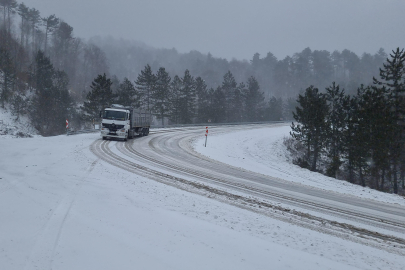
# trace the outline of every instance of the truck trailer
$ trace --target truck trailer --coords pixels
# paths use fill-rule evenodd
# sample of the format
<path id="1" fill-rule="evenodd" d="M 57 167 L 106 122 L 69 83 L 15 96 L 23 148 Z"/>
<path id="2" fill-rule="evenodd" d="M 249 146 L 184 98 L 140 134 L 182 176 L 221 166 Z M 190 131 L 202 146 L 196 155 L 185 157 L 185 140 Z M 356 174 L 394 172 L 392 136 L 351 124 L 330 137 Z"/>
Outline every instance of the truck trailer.
<path id="1" fill-rule="evenodd" d="M 149 134 L 151 119 L 151 113 L 147 111 L 142 110 L 124 106 L 116 104 L 114 104 L 100 112 L 100 117 L 102 118 L 101 127 L 101 136 L 103 140 L 110 138 L 116 138 L 125 140 L 134 138 L 136 136 L 146 136 Z"/>

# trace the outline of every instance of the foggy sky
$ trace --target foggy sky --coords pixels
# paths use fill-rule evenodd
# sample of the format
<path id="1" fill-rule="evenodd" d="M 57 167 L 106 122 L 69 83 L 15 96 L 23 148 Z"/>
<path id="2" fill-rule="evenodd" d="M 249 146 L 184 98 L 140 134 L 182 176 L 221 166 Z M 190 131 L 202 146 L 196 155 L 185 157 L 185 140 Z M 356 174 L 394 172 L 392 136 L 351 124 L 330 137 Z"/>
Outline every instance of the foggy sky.
<path id="1" fill-rule="evenodd" d="M 270 51 L 280 60 L 309 46 L 312 50 L 326 50 L 330 51 L 348 49 L 360 55 L 364 52 L 375 53 L 381 46 L 388 52 L 397 47 L 405 48 L 405 15 L 405 0 L 399 0 L 112 0 L 16 0 L 40 11 L 42 17 L 54 14 L 74 27 L 74 36 L 87 38 L 98 35 L 141 41 L 156 48 L 175 48 L 182 53 L 197 50 L 203 53 L 210 52 L 213 56 L 230 59 L 252 59 L 253 54 L 257 52 L 263 57 Z"/>

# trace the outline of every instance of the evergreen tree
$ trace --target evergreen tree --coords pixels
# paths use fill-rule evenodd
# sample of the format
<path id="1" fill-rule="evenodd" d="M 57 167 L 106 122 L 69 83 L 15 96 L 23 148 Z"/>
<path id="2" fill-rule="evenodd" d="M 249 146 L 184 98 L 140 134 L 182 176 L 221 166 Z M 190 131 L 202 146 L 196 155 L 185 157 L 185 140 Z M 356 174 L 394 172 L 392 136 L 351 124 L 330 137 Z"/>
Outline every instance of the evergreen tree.
<path id="1" fill-rule="evenodd" d="M 112 91 L 111 87 L 112 83 L 111 80 L 106 77 L 106 74 L 102 75 L 99 75 L 95 78 L 90 87 L 91 91 L 87 94 L 86 99 L 88 100 L 84 102 L 83 109 L 86 115 L 84 116 L 89 120 L 98 118 L 100 111 L 109 106 L 115 102 L 115 96 Z"/>
<path id="2" fill-rule="evenodd" d="M 298 122 L 291 125 L 292 130 L 290 133 L 293 138 L 301 142 L 307 148 L 306 158 L 305 162 L 311 171 L 316 171 L 319 156 L 324 146 L 325 139 L 327 132 L 326 118 L 328 113 L 328 108 L 325 96 L 319 92 L 317 88 L 311 86 L 306 89 L 304 96 L 299 95 L 298 100 L 299 106 L 294 113 L 294 119 Z"/>
<path id="3" fill-rule="evenodd" d="M 12 89 L 15 79 L 15 68 L 14 66 L 8 50 L 1 48 L 0 49 L 0 71 L 2 71 L 2 78 L 0 81 L 0 101 L 3 108 L 4 108 L 5 103 L 9 101 L 10 97 L 11 97 Z"/>
<path id="4" fill-rule="evenodd" d="M 156 77 L 153 73 L 151 68 L 148 64 L 141 72 L 138 76 L 136 82 L 135 81 L 136 87 L 140 95 L 141 103 L 142 108 L 143 108 L 149 111 L 153 108 L 154 102 L 152 96 L 156 86 Z"/>
<path id="5" fill-rule="evenodd" d="M 268 106 L 266 109 L 265 114 L 266 112 L 265 118 L 266 120 L 271 121 L 279 121 L 282 119 L 283 115 L 283 103 L 281 98 L 276 99 L 278 98 L 272 96 L 268 102 Z"/>
<path id="6" fill-rule="evenodd" d="M 389 97 L 392 105 L 391 109 L 396 123 L 393 125 L 394 131 L 391 140 L 393 142 L 390 150 L 392 158 L 392 166 L 394 182 L 393 185 L 394 193 L 398 194 L 398 173 L 400 166 L 399 162 L 405 151 L 404 139 L 405 115 L 405 53 L 404 49 L 401 50 L 398 48 L 390 54 L 391 59 L 387 59 L 387 62 L 380 71 L 380 75 L 381 81 L 373 77 L 374 84 L 381 86 L 385 86 L 389 92 Z"/>
<path id="7" fill-rule="evenodd" d="M 366 174 L 370 173 L 370 169 L 386 169 L 385 162 L 389 159 L 388 152 L 390 148 L 390 134 L 392 130 L 391 128 L 393 123 L 391 115 L 389 102 L 387 102 L 385 89 L 381 88 L 372 87 L 360 87 L 358 91 L 358 127 L 356 136 L 357 160 L 354 161 L 358 171 L 361 186 L 366 186 Z"/>
<path id="8" fill-rule="evenodd" d="M 225 118 L 227 122 L 231 122 L 232 118 L 233 108 L 234 107 L 233 102 L 235 99 L 235 94 L 237 89 L 237 85 L 236 81 L 234 77 L 230 71 L 228 71 L 224 76 L 223 78 L 222 87 L 221 86 L 223 93 L 224 91 L 225 101 L 224 105 L 225 111 Z"/>
<path id="9" fill-rule="evenodd" d="M 59 23 L 59 19 L 54 15 L 50 15 L 50 16 L 42 18 L 43 24 L 45 27 L 45 46 L 44 51 L 45 55 L 47 51 L 48 38 L 48 34 L 54 32 L 57 27 Z"/>
<path id="10" fill-rule="evenodd" d="M 23 96 L 19 94 L 15 94 L 11 100 L 11 111 L 14 116 L 16 116 L 16 120 L 17 122 L 20 118 L 20 116 L 25 114 L 26 113 L 28 104 L 27 101 L 26 97 Z"/>
<path id="11" fill-rule="evenodd" d="M 8 33 L 11 33 L 11 15 L 16 13 L 15 12 L 15 11 L 18 5 L 16 1 L 17 0 L 0 0 L 0 6 L 2 7 L 3 11 L 3 23 L 4 29 L 7 29 Z M 7 14 L 7 18 L 6 20 L 6 16 Z"/>
<path id="12" fill-rule="evenodd" d="M 199 123 L 203 123 L 207 122 L 210 118 L 209 99 L 209 95 L 205 81 L 200 77 L 197 77 L 195 81 L 197 100 L 197 120 Z"/>
<path id="13" fill-rule="evenodd" d="M 180 122 L 181 110 L 181 100 L 182 102 L 181 94 L 182 82 L 180 78 L 176 75 L 171 83 L 171 88 L 170 86 L 171 91 L 170 96 L 170 106 L 169 119 L 172 123 L 177 124 L 181 123 Z"/>
<path id="14" fill-rule="evenodd" d="M 42 51 L 38 51 L 32 69 L 33 70 L 31 77 L 35 90 L 35 94 L 32 99 L 31 104 L 31 110 L 30 117 L 37 130 L 43 135 L 48 136 L 64 133 L 65 120 L 68 115 L 68 111 L 72 109 L 73 105 L 67 89 L 68 85 L 68 78 L 64 72 L 56 71 L 48 58 L 46 57 Z"/>
<path id="15" fill-rule="evenodd" d="M 226 113 L 226 105 L 225 107 L 226 101 L 226 97 L 221 87 L 216 87 L 218 88 L 214 91 L 210 91 L 210 96 L 212 97 L 210 102 L 211 106 L 210 112 L 212 113 L 212 116 L 210 117 L 214 123 L 223 123 L 227 121 L 225 111 Z"/>
<path id="16" fill-rule="evenodd" d="M 362 164 L 361 159 L 363 150 L 361 145 L 362 139 L 363 141 L 361 130 L 359 126 L 359 111 L 360 113 L 358 98 L 359 100 L 359 95 L 354 97 L 348 96 L 345 98 L 344 105 L 343 109 L 346 116 L 346 126 L 342 133 L 343 138 L 342 151 L 341 155 L 346 161 L 346 168 L 348 172 L 348 180 L 350 183 L 354 183 L 355 179 L 354 171 L 357 166 Z M 362 91 L 359 88 L 358 92 Z"/>
<path id="17" fill-rule="evenodd" d="M 74 113 L 74 103 L 72 99 L 69 94 L 68 88 L 69 84 L 69 79 L 66 73 L 62 71 L 56 71 L 54 75 L 52 93 L 52 124 L 51 128 L 53 135 L 61 134 L 65 132 L 65 121 L 68 117 L 72 122 Z"/>
<path id="18" fill-rule="evenodd" d="M 116 90 L 117 99 L 116 100 L 117 103 L 122 105 L 125 106 L 137 108 L 140 106 L 139 96 L 137 91 L 134 86 L 128 78 L 124 78 L 123 82 L 122 83 L 118 83 L 118 86 Z M 114 84 L 112 81 L 112 86 L 114 86 Z"/>
<path id="19" fill-rule="evenodd" d="M 52 107 L 52 98 L 53 78 L 55 71 L 49 59 L 44 55 L 42 51 L 38 51 L 36 56 L 35 61 L 31 67 L 31 72 L 30 76 L 31 82 L 32 87 L 35 89 L 35 93 L 31 100 L 30 109 L 31 113 L 30 114 L 31 121 L 40 134 L 47 136 L 51 135 Z"/>
<path id="20" fill-rule="evenodd" d="M 293 118 L 293 112 L 298 105 L 297 100 L 291 97 L 288 97 L 283 105 L 283 118 L 287 120 L 292 120 Z"/>
<path id="21" fill-rule="evenodd" d="M 20 28 L 21 34 L 21 38 L 20 43 L 22 47 L 24 44 L 24 35 L 28 35 L 28 25 L 29 13 L 29 9 L 24 3 L 20 3 L 18 6 L 17 11 L 21 18 L 21 25 L 20 23 L 21 30 Z"/>
<path id="22" fill-rule="evenodd" d="M 28 14 L 28 21 L 30 24 L 30 29 L 32 40 L 32 46 L 31 48 L 32 52 L 35 52 L 40 48 L 36 45 L 38 45 L 36 42 L 36 31 L 41 20 L 40 13 L 37 9 L 33 8 L 30 8 Z M 27 46 L 28 48 L 28 43 Z"/>
<path id="23" fill-rule="evenodd" d="M 247 121 L 257 121 L 261 120 L 261 115 L 264 105 L 264 96 L 263 92 L 260 91 L 260 87 L 258 82 L 255 77 L 251 76 L 248 80 L 246 90 L 244 94 L 245 104 L 245 112 L 247 119 Z"/>
<path id="24" fill-rule="evenodd" d="M 328 111 L 327 120 L 328 133 L 326 145 L 327 150 L 327 154 L 329 158 L 329 162 L 328 167 L 326 173 L 329 176 L 336 178 L 336 174 L 342 162 L 340 159 L 342 148 L 343 141 L 342 132 L 347 125 L 346 120 L 346 115 L 344 109 L 345 105 L 344 102 L 348 100 L 345 97 L 344 90 L 340 90 L 339 85 L 336 85 L 334 81 L 331 86 L 327 87 L 325 96 L 329 107 Z"/>
<path id="25" fill-rule="evenodd" d="M 193 119 L 195 116 L 195 105 L 196 95 L 195 80 L 190 74 L 189 70 L 186 70 L 184 75 L 182 79 L 181 78 L 182 86 L 180 90 L 180 122 L 183 124 L 188 124 L 193 123 Z"/>
<path id="26" fill-rule="evenodd" d="M 170 110 L 170 87 L 171 79 L 169 75 L 166 71 L 162 66 L 158 71 L 156 78 L 156 85 L 153 93 L 152 94 L 152 99 L 154 100 L 153 111 L 157 114 L 157 118 L 162 121 L 162 127 L 164 124 L 164 118 L 167 117 Z"/>

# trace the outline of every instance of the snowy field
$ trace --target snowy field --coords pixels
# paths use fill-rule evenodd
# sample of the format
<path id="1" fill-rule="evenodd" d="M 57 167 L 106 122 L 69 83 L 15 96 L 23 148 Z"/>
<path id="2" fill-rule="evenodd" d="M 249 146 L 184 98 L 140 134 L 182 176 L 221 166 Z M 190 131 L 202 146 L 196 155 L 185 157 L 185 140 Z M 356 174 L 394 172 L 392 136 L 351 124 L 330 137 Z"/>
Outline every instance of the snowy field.
<path id="1" fill-rule="evenodd" d="M 14 138 L 10 136 L 0 136 L 0 148 L 2 153 L 0 160 L 0 269 L 67 269 L 290 269 L 404 269 L 403 257 L 384 251 L 306 229 L 181 190 L 124 171 L 97 159 L 89 149 L 90 144 L 99 137 L 97 133 L 73 136 Z M 247 132 L 210 136 L 207 148 L 201 149 L 196 141 L 197 149 L 205 154 L 240 167 L 245 166 L 263 173 L 267 163 L 279 177 L 289 176 L 292 181 L 301 181 L 287 165 L 280 141 L 287 128 L 281 127 L 268 130 L 272 139 L 270 144 L 264 143 L 264 136 L 251 135 Z M 305 180 L 305 184 L 323 185 L 328 189 L 333 189 L 332 183 L 322 183 L 319 175 L 313 183 L 311 177 L 300 172 Z M 364 196 L 382 200 L 401 200 L 393 196 L 378 196 L 366 190 Z M 261 144 L 269 145 L 262 154 L 257 153 Z M 344 188 L 349 192 L 347 185 L 335 185 Z M 111 142 L 112 147 L 123 142 Z M 277 166 L 283 170 L 278 173 Z"/>

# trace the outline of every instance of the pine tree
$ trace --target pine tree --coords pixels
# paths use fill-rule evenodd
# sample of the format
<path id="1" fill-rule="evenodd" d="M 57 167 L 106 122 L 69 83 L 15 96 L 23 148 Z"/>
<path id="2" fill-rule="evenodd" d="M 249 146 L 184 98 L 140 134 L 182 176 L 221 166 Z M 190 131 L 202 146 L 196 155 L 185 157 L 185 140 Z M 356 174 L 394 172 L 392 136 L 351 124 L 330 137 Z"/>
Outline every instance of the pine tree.
<path id="1" fill-rule="evenodd" d="M 244 94 L 245 104 L 245 112 L 247 117 L 247 121 L 259 121 L 261 117 L 260 116 L 264 108 L 264 96 L 263 92 L 260 91 L 260 87 L 258 82 L 255 77 L 251 76 L 248 80 L 246 90 Z"/>
<path id="2" fill-rule="evenodd" d="M 153 108 L 154 102 L 152 96 L 156 86 L 156 77 L 153 73 L 151 68 L 148 64 L 141 72 L 141 74 L 139 74 L 135 83 L 136 84 L 136 88 L 138 91 L 140 95 L 141 103 L 142 108 L 143 108 L 149 111 Z"/>
<path id="3" fill-rule="evenodd" d="M 212 114 L 211 118 L 213 123 L 223 123 L 227 121 L 226 114 L 225 115 L 226 109 L 226 105 L 225 107 L 226 102 L 226 98 L 224 93 L 221 87 L 218 86 L 216 90 L 214 91 L 210 91 L 211 100 L 210 104 L 211 104 L 210 108 L 211 107 L 210 111 Z"/>
<path id="4" fill-rule="evenodd" d="M 36 38 L 36 30 L 41 20 L 40 13 L 37 9 L 33 8 L 30 8 L 28 14 L 28 20 L 30 24 L 31 30 L 30 28 L 32 39 L 32 46 L 31 50 L 34 52 L 36 52 L 39 48 L 37 47 Z"/>
<path id="5" fill-rule="evenodd" d="M 31 86 L 35 89 L 35 93 L 31 100 L 30 109 L 30 115 L 31 121 L 36 129 L 37 129 L 41 135 L 50 136 L 50 129 L 52 117 L 51 109 L 52 107 L 52 93 L 53 81 L 52 81 L 55 71 L 49 59 L 44 55 L 42 51 L 38 51 L 38 52 L 35 58 L 35 61 L 31 67 L 31 75 L 30 73 Z"/>
<path id="6" fill-rule="evenodd" d="M 74 115 L 74 103 L 72 99 L 69 94 L 68 88 L 69 84 L 69 79 L 66 73 L 62 71 L 56 71 L 54 76 L 52 94 L 52 124 L 51 128 L 53 135 L 61 134 L 65 132 L 65 120 L 69 118 L 72 122 L 74 120 L 72 116 Z"/>
<path id="7" fill-rule="evenodd" d="M 361 131 L 358 124 L 359 122 L 359 107 L 358 96 L 356 97 L 347 96 L 343 103 L 344 105 L 343 109 L 346 116 L 346 126 L 342 133 L 343 138 L 342 151 L 341 155 L 346 161 L 346 166 L 348 173 L 348 181 L 353 184 L 355 180 L 354 171 L 357 165 L 360 164 L 362 154 L 361 137 Z"/>
<path id="8" fill-rule="evenodd" d="M 65 124 L 65 120 L 68 115 L 68 111 L 72 109 L 73 105 L 67 87 L 69 82 L 65 72 L 56 71 L 48 58 L 44 54 L 42 51 L 38 51 L 32 69 L 31 77 L 32 85 L 35 90 L 35 94 L 31 101 L 30 117 L 34 125 L 41 134 L 47 136 L 61 134 L 64 130 Z"/>
<path id="9" fill-rule="evenodd" d="M 0 101 L 3 108 L 4 108 L 5 103 L 8 102 L 11 96 L 12 89 L 15 79 L 15 68 L 13 64 L 13 62 L 10 56 L 9 51 L 4 49 L 0 48 L 0 71 L 2 71 L 2 78 L 0 81 Z"/>
<path id="10" fill-rule="evenodd" d="M 59 23 L 59 19 L 54 15 L 50 15 L 50 16 L 42 18 L 43 24 L 45 27 L 45 46 L 44 51 L 45 55 L 47 51 L 48 38 L 48 34 L 54 32 L 57 27 Z"/>
<path id="11" fill-rule="evenodd" d="M 265 111 L 265 119 L 269 121 L 280 121 L 282 118 L 283 114 L 283 103 L 281 98 L 277 98 L 273 96 L 270 99 L 268 102 L 268 106 Z"/>
<path id="12" fill-rule="evenodd" d="M 137 91 L 134 86 L 128 78 L 124 78 L 123 82 L 118 84 L 118 86 L 116 90 L 117 98 L 117 103 L 125 106 L 137 108 L 140 106 L 139 95 Z M 113 82 L 111 86 L 114 86 Z"/>
<path id="13" fill-rule="evenodd" d="M 11 111 L 14 116 L 16 116 L 16 121 L 18 121 L 19 120 L 21 115 L 24 115 L 27 111 L 28 102 L 27 104 L 27 98 L 19 94 L 16 94 L 12 97 L 11 102 Z"/>
<path id="14" fill-rule="evenodd" d="M 222 87 L 221 87 L 225 97 L 225 103 L 224 103 L 226 122 L 230 122 L 232 118 L 232 112 L 233 102 L 236 98 L 234 97 L 237 87 L 237 83 L 234 77 L 230 71 L 228 71 L 224 76 L 223 78 Z"/>
<path id="15" fill-rule="evenodd" d="M 197 121 L 201 123 L 205 123 L 206 122 L 210 119 L 209 112 L 209 95 L 205 81 L 200 77 L 197 77 L 195 81 L 196 90 L 197 102 Z"/>
<path id="16" fill-rule="evenodd" d="M 164 118 L 167 117 L 170 110 L 170 87 L 171 79 L 169 75 L 166 71 L 162 66 L 158 71 L 156 78 L 156 85 L 153 93 L 152 94 L 152 98 L 154 101 L 153 111 L 157 114 L 157 118 L 162 121 L 162 127 L 164 124 Z"/>
<path id="17" fill-rule="evenodd" d="M 88 100 L 84 102 L 83 109 L 85 113 L 85 119 L 90 120 L 98 118 L 100 111 L 109 106 L 115 102 L 115 96 L 112 91 L 111 87 L 112 83 L 110 79 L 107 78 L 105 72 L 104 75 L 99 75 L 95 78 L 90 87 L 91 91 L 87 94 L 86 99 Z"/>
<path id="18" fill-rule="evenodd" d="M 170 106 L 169 119 L 172 123 L 177 124 L 181 123 L 180 122 L 181 108 L 181 103 L 182 99 L 181 98 L 181 94 L 182 82 L 180 78 L 176 75 L 172 80 L 170 90 L 171 88 L 170 99 Z"/>
<path id="19" fill-rule="evenodd" d="M 234 89 L 233 98 L 231 102 L 231 105 L 229 109 L 230 114 L 229 112 L 230 119 L 229 117 L 229 122 L 241 122 L 243 119 L 244 114 L 242 113 L 244 112 L 243 103 L 244 102 L 243 97 L 241 90 L 242 89 L 243 91 L 244 87 L 244 84 L 240 84 L 237 88 Z"/>
<path id="20" fill-rule="evenodd" d="M 395 120 L 393 136 L 391 139 L 393 143 L 390 150 L 391 151 L 394 182 L 393 185 L 394 193 L 398 194 L 398 172 L 400 165 L 400 158 L 405 155 L 405 144 L 404 140 L 405 136 L 405 92 L 405 53 L 404 49 L 401 50 L 398 48 L 390 54 L 391 59 L 387 59 L 387 62 L 380 71 L 380 75 L 381 81 L 373 77 L 374 84 L 381 86 L 385 86 L 389 92 L 389 96 L 392 106 L 393 116 Z"/>
<path id="21" fill-rule="evenodd" d="M 327 150 L 327 154 L 329 158 L 328 167 L 326 173 L 329 176 L 336 178 L 336 174 L 342 162 L 340 158 L 341 154 L 343 141 L 342 132 L 347 125 L 346 120 L 346 115 L 344 109 L 346 99 L 345 98 L 344 90 L 340 90 L 339 85 L 336 85 L 334 81 L 331 86 L 327 87 L 325 96 L 329 107 L 326 122 L 327 120 L 328 133 L 326 146 Z"/>
<path id="22" fill-rule="evenodd" d="M 293 122 L 291 126 L 292 130 L 290 133 L 293 138 L 301 142 L 307 149 L 306 159 L 307 165 L 312 171 L 316 171 L 319 156 L 324 146 L 327 132 L 326 116 L 327 118 L 328 108 L 325 96 L 319 92 L 317 88 L 311 86 L 306 89 L 304 96 L 299 95 L 298 100 L 299 106 L 293 114 L 294 118 L 297 122 L 295 125 Z"/>
<path id="23" fill-rule="evenodd" d="M 190 74 L 189 70 L 186 70 L 182 79 L 181 78 L 182 86 L 180 89 L 180 122 L 183 124 L 188 124 L 193 123 L 193 119 L 195 116 L 195 104 L 196 94 L 195 83 L 194 79 Z"/>
<path id="24" fill-rule="evenodd" d="M 383 88 L 371 87 L 364 88 L 363 86 L 358 89 L 358 111 L 357 128 L 354 141 L 356 150 L 355 158 L 355 164 L 358 170 L 361 185 L 366 187 L 366 181 L 365 176 L 374 171 L 374 175 L 378 174 L 378 170 L 384 170 L 389 169 L 386 162 L 390 159 L 388 154 L 392 143 L 390 139 L 393 128 L 392 114 L 390 111 L 390 105 L 386 96 L 387 91 Z M 379 188 L 380 184 L 375 187 Z"/>
<path id="25" fill-rule="evenodd" d="M 21 34 L 21 38 L 20 43 L 22 47 L 24 44 L 24 35 L 28 35 L 28 25 L 29 13 L 29 9 L 24 3 L 20 3 L 18 6 L 17 11 L 21 18 L 21 30 L 20 28 Z"/>

